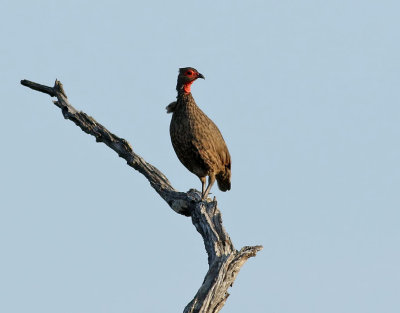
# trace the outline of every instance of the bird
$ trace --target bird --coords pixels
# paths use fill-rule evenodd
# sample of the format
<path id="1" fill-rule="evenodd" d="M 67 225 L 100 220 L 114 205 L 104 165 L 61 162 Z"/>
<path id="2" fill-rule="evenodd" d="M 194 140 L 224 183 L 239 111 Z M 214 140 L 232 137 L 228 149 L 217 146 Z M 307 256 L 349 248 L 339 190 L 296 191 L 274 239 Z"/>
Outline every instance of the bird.
<path id="1" fill-rule="evenodd" d="M 206 199 L 216 179 L 219 189 L 223 191 L 231 190 L 231 157 L 228 148 L 220 131 L 213 121 L 198 107 L 191 93 L 191 86 L 194 81 L 200 78 L 204 79 L 206 78 L 193 67 L 179 68 L 176 88 L 177 92 L 177 100 L 171 103 L 166 107 L 167 113 L 172 113 L 170 125 L 170 134 L 172 145 L 179 160 L 189 171 L 199 177 L 202 185 L 202 191 L 201 196 L 202 200 Z M 208 184 L 206 188 L 206 179 L 208 176 Z"/>

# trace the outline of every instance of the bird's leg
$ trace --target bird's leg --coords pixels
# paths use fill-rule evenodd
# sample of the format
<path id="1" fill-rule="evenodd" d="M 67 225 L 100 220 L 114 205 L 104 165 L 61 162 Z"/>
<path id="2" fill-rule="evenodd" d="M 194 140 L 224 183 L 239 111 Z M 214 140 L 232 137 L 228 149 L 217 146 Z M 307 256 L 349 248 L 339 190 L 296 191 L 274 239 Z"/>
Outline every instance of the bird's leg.
<path id="1" fill-rule="evenodd" d="M 202 185 L 202 198 L 203 196 L 205 191 L 206 183 L 206 176 L 202 177 L 200 177 L 200 178 Z"/>
<path id="2" fill-rule="evenodd" d="M 202 192 L 202 198 L 203 200 L 207 198 L 208 195 L 210 190 L 211 190 L 211 188 L 215 181 L 215 175 L 210 175 L 209 177 L 208 184 L 207 188 L 203 194 Z"/>

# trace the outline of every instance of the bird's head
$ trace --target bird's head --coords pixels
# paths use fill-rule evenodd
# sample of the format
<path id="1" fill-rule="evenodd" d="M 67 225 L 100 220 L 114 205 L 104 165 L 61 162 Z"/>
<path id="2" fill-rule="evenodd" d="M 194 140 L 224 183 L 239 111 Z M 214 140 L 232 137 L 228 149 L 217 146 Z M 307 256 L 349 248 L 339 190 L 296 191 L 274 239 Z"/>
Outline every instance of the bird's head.
<path id="1" fill-rule="evenodd" d="M 177 81 L 177 86 L 176 88 L 178 92 L 182 90 L 186 93 L 190 93 L 191 91 L 191 85 L 196 79 L 200 78 L 205 79 L 205 77 L 195 69 L 191 67 L 187 67 L 185 68 L 181 68 L 179 69 L 179 73 Z"/>

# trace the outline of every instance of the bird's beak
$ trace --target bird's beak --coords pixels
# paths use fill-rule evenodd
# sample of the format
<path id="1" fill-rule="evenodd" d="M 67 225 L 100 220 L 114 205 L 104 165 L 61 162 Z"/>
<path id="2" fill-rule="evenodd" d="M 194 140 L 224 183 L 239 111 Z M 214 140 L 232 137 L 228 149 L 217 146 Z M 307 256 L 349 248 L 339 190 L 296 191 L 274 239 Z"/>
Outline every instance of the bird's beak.
<path id="1" fill-rule="evenodd" d="M 199 72 L 197 78 L 200 78 L 205 79 L 204 75 L 203 75 L 200 73 Z"/>

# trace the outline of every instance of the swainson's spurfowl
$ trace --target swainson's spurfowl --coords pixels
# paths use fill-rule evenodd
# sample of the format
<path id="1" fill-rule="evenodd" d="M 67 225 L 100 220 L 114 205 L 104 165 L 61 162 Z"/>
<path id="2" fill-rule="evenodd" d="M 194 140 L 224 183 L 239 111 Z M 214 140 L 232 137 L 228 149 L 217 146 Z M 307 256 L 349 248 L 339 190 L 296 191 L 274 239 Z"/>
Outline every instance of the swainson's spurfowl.
<path id="1" fill-rule="evenodd" d="M 176 101 L 167 106 L 167 113 L 172 113 L 172 117 L 170 125 L 170 134 L 173 147 L 181 163 L 191 172 L 198 176 L 202 184 L 202 199 L 206 199 L 209 192 L 216 179 L 218 186 L 221 191 L 226 191 L 231 189 L 231 157 L 225 142 L 218 128 L 214 123 L 197 105 L 191 93 L 191 86 L 194 81 L 199 78 L 205 77 L 192 67 L 185 68 L 180 68 L 176 88 L 178 93 Z M 208 185 L 206 189 L 206 178 L 208 176 Z"/>

